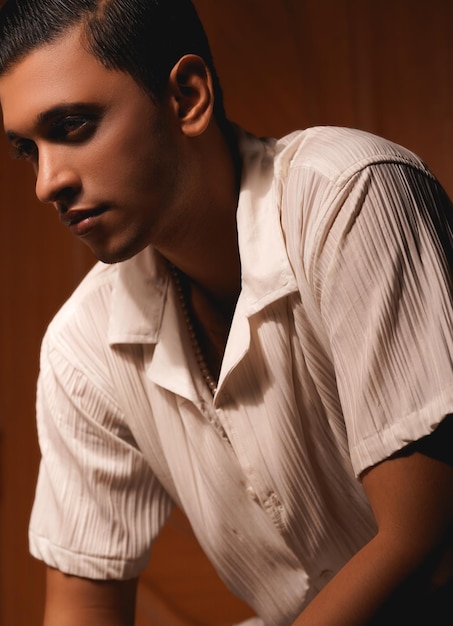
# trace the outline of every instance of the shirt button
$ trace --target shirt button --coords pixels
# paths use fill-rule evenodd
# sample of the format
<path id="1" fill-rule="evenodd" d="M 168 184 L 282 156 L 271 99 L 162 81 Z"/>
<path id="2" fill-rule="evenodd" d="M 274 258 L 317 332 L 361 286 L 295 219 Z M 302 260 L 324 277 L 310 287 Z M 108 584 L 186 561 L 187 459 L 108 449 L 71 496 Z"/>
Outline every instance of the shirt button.
<path id="1" fill-rule="evenodd" d="M 246 487 L 246 491 L 249 497 L 254 501 L 258 502 L 258 497 L 255 491 L 251 485 L 249 485 Z"/>
<path id="2" fill-rule="evenodd" d="M 325 569 L 321 571 L 319 576 L 322 582 L 325 583 L 329 582 L 330 580 L 333 576 L 333 571 L 329 569 Z"/>

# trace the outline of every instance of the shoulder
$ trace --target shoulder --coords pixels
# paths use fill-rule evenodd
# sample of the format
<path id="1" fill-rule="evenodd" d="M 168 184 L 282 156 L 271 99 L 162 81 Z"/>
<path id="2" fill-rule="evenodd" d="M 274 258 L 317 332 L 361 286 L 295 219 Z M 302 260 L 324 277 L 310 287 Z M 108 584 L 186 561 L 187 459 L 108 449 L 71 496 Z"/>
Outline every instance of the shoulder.
<path id="1" fill-rule="evenodd" d="M 118 265 L 108 265 L 98 262 L 88 273 L 55 315 L 48 327 L 46 334 L 61 336 L 68 329 L 77 327 L 78 331 L 84 333 L 92 330 L 93 326 L 105 328 L 109 317 L 109 303 L 117 279 Z"/>
<path id="2" fill-rule="evenodd" d="M 100 397 L 98 391 L 102 389 L 103 402 L 108 397 L 110 405 L 113 397 L 113 390 L 107 376 L 109 365 L 108 334 L 110 302 L 115 283 L 116 267 L 97 263 L 82 281 L 56 314 L 48 326 L 41 345 L 37 403 L 38 415 L 47 413 L 44 407 L 48 404 L 53 406 L 59 403 L 66 406 L 66 412 L 73 401 L 77 404 L 99 402 Z M 71 389 L 72 400 L 68 399 L 66 390 Z"/>
<path id="3" fill-rule="evenodd" d="M 294 132 L 278 140 L 276 147 L 275 169 L 277 177 L 284 178 L 297 169 L 306 169 L 317 175 L 327 178 L 332 184 L 340 186 L 349 180 L 357 173 L 369 166 L 384 163 L 388 164 L 393 163 L 405 164 L 429 173 L 428 168 L 418 156 L 409 150 L 395 143 L 371 133 L 351 128 L 328 126 L 318 126 Z"/>
<path id="4" fill-rule="evenodd" d="M 168 270 L 165 264 L 149 246 L 128 260 L 112 265 L 97 263 L 82 281 L 49 324 L 42 347 L 55 350 L 78 367 L 84 367 L 96 360 L 102 363 L 113 360 L 121 353 L 119 345 L 137 346 L 138 351 L 141 344 L 154 344 L 157 340 L 166 300 L 166 291 L 168 283 Z"/>
<path id="5" fill-rule="evenodd" d="M 110 354 L 108 337 L 112 305 L 112 300 L 117 281 L 118 265 L 107 265 L 97 262 L 58 311 L 48 325 L 42 341 L 40 363 L 42 372 L 48 371 L 49 367 L 53 372 L 72 371 L 87 372 L 94 368 L 100 371 L 105 367 L 106 355 Z"/>

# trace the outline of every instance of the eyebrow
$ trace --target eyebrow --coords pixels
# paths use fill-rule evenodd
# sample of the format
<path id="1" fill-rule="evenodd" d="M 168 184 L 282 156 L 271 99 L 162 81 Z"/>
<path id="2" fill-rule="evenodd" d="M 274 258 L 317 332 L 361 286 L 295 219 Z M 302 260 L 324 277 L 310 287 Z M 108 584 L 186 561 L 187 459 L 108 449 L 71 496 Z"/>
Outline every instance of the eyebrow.
<path id="1" fill-rule="evenodd" d="M 35 126 L 43 126 L 53 119 L 73 113 L 76 111 L 81 113 L 89 111 L 91 112 L 95 109 L 100 110 L 100 106 L 92 103 L 80 102 L 72 102 L 68 103 L 60 104 L 38 114 L 35 121 Z M 11 130 L 6 130 L 6 137 L 10 142 L 16 140 L 21 136 Z"/>

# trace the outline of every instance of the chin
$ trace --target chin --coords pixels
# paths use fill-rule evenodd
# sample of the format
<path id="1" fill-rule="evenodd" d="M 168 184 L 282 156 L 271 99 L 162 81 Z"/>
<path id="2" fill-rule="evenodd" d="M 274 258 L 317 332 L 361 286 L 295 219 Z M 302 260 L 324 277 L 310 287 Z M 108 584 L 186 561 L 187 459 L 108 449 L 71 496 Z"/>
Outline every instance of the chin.
<path id="1" fill-rule="evenodd" d="M 103 263 L 108 264 L 116 264 L 128 260 L 136 255 L 144 249 L 148 244 L 141 245 L 143 246 L 132 245 L 114 248 L 112 249 L 100 249 L 100 247 L 88 245 L 96 258 Z"/>
<path id="2" fill-rule="evenodd" d="M 116 264 L 121 262 L 126 261 L 131 258 L 138 253 L 129 254 L 131 255 L 123 254 L 103 254 L 95 253 L 97 260 L 105 264 Z"/>

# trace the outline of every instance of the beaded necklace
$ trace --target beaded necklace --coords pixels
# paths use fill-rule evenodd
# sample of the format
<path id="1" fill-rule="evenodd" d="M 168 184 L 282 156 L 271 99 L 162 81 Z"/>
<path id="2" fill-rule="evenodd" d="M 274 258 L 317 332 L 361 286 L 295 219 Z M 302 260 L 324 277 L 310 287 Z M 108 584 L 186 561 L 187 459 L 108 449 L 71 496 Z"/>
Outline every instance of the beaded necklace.
<path id="1" fill-rule="evenodd" d="M 194 324 L 185 289 L 182 283 L 182 273 L 174 265 L 169 264 L 183 315 L 188 331 L 193 351 L 195 357 L 200 371 L 212 395 L 215 395 L 217 388 L 217 382 L 211 373 L 202 350 Z"/>

